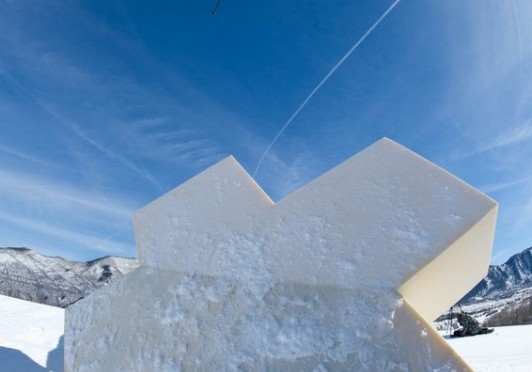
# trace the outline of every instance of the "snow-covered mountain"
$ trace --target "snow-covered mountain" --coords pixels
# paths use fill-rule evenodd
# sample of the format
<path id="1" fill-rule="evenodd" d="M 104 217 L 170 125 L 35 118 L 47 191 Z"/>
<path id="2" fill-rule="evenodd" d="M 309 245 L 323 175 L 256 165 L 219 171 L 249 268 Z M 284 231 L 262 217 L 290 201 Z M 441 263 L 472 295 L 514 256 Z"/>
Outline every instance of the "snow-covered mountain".
<path id="1" fill-rule="evenodd" d="M 488 327 L 513 325 L 532 324 L 532 247 L 511 257 L 503 264 L 490 266 L 486 277 L 455 305 L 453 311 L 463 311 L 472 315 L 484 325 Z M 448 327 L 449 311 L 435 321 L 436 328 L 442 330 Z"/>
<path id="2" fill-rule="evenodd" d="M 485 325 L 490 326 L 532 324 L 532 247 L 512 256 L 505 264 L 490 267 L 487 276 L 471 291 L 465 296 L 461 303 L 478 317 L 484 320 Z"/>
<path id="3" fill-rule="evenodd" d="M 129 258 L 111 257 L 105 257 L 87 262 L 69 261 L 59 257 L 50 257 L 39 254 L 27 248 L 0 248 L 0 294 L 49 305 L 64 307 L 79 300 L 95 290 L 128 273 L 138 267 L 138 260 Z"/>
<path id="4" fill-rule="evenodd" d="M 492 297 L 507 297 L 518 290 L 532 286 L 532 247 L 531 247 L 509 258 L 506 263 L 489 267 L 488 275 L 471 290 L 460 302 L 464 303 L 474 302 L 476 299 Z"/>

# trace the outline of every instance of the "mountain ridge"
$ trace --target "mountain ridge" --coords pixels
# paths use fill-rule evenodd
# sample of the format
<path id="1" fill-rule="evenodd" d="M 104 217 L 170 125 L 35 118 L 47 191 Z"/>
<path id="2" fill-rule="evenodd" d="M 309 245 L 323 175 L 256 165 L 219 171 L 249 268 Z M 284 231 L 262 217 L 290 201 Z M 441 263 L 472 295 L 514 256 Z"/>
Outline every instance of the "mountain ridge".
<path id="1" fill-rule="evenodd" d="M 468 303 L 478 298 L 486 298 L 495 297 L 522 289 L 532 285 L 532 246 L 510 257 L 505 263 L 498 265 L 490 265 L 487 276 L 479 282 L 475 287 L 462 298 L 461 303 Z"/>
<path id="2" fill-rule="evenodd" d="M 42 255 L 26 247 L 7 247 L 0 249 L 0 294 L 34 302 L 61 307 L 66 307 L 91 293 L 95 290 L 125 275 L 138 267 L 138 259 L 108 256 L 86 262 L 78 261 L 70 261 L 60 257 L 54 257 Z"/>

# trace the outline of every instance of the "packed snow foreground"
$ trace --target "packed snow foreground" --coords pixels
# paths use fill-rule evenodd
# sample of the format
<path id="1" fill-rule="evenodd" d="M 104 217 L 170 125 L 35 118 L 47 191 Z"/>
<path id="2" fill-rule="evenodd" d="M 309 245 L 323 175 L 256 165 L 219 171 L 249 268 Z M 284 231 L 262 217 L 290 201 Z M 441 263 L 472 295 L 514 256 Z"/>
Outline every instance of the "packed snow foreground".
<path id="1" fill-rule="evenodd" d="M 137 212 L 134 218 L 136 236 L 141 266 L 137 270 L 69 307 L 66 312 L 65 343 L 65 367 L 67 371 L 166 370 L 467 370 L 468 366 L 433 329 L 430 322 L 464 295 L 486 274 L 490 258 L 497 208 L 496 203 L 453 176 L 392 141 L 383 139 L 279 202 L 274 204 L 233 158 L 227 158 Z"/>
<path id="2" fill-rule="evenodd" d="M 0 295 L 0 372 L 14 372 L 53 371 L 58 372 L 63 370 L 63 345 L 64 309 L 35 303 Z"/>

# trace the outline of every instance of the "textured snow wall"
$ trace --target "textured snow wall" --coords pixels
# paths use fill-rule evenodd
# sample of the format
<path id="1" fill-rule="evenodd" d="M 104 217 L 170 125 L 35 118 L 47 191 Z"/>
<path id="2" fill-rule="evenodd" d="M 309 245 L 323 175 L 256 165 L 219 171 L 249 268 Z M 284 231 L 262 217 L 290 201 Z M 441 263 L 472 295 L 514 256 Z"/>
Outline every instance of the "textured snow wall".
<path id="1" fill-rule="evenodd" d="M 275 204 L 232 157 L 225 159 L 138 211 L 133 218 L 141 266 L 138 270 L 66 309 L 65 366 L 67 371 L 144 370 L 468 370 L 467 365 L 430 326 L 430 321 L 459 299 L 486 274 L 490 258 L 497 208 L 496 203 L 445 171 L 387 138 L 376 143 L 279 202 Z"/>

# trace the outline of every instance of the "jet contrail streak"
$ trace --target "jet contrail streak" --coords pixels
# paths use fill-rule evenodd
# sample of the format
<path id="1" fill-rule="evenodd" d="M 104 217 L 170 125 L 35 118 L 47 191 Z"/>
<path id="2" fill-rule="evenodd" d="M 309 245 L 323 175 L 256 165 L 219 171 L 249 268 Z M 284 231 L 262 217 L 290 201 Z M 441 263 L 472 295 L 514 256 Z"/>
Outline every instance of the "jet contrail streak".
<path id="1" fill-rule="evenodd" d="M 253 177 L 255 177 L 264 159 L 269 151 L 278 139 L 299 113 L 307 104 L 309 101 L 322 86 L 331 76 L 345 61 L 372 32 L 386 17 L 396 6 L 401 0 L 395 0 L 392 4 L 373 24 L 362 36 L 349 50 L 327 74 L 318 84 L 306 98 L 303 102 L 292 115 L 277 134 L 267 148 L 260 159 L 253 173 Z"/>

